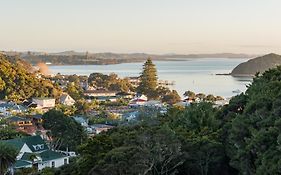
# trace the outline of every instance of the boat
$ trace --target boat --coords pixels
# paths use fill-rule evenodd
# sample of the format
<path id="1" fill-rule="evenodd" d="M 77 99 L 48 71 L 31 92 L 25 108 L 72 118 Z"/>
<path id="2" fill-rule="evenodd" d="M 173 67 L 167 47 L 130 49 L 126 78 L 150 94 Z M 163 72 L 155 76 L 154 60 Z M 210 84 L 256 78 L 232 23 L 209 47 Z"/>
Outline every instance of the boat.
<path id="1" fill-rule="evenodd" d="M 233 89 L 232 93 L 235 93 L 238 94 L 242 92 L 238 89 L 234 90 Z"/>

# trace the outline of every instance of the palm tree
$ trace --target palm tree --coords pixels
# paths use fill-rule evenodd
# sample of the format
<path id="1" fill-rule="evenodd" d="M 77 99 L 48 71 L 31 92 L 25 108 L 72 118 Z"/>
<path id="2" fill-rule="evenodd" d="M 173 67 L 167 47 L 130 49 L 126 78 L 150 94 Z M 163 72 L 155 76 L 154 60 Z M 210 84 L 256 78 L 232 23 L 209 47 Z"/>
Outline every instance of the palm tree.
<path id="1" fill-rule="evenodd" d="M 37 154 L 33 153 L 29 156 L 28 160 L 29 159 L 31 162 L 32 160 L 32 172 L 34 172 L 34 173 L 38 171 L 38 163 L 36 163 L 36 162 L 38 158 L 37 159 Z"/>
<path id="2" fill-rule="evenodd" d="M 11 166 L 16 162 L 16 158 L 18 153 L 17 149 L 5 143 L 0 143 L 0 173 L 1 175 L 6 173 Z"/>

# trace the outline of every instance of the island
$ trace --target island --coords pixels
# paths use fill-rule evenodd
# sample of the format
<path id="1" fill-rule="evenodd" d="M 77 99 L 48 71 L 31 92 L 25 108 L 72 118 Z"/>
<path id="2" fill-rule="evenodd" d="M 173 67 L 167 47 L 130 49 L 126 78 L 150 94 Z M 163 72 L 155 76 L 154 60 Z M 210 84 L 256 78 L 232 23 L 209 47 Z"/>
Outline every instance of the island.
<path id="1" fill-rule="evenodd" d="M 249 61 L 240 64 L 234 68 L 230 74 L 231 75 L 237 77 L 251 77 L 255 76 L 256 73 L 262 73 L 272 68 L 276 68 L 279 65 L 281 65 L 281 56 L 273 53 L 271 53 L 263 56 L 248 60 Z"/>

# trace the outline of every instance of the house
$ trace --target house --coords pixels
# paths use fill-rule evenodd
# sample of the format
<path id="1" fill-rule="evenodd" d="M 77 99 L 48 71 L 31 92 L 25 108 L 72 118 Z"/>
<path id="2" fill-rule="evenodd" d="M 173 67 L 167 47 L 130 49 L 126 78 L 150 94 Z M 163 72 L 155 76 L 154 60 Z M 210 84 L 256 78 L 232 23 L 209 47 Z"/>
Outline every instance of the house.
<path id="1" fill-rule="evenodd" d="M 146 103 L 148 98 L 144 95 L 142 94 L 136 94 L 136 96 L 130 101 L 129 106 L 134 107 L 146 105 L 144 104 Z"/>
<path id="2" fill-rule="evenodd" d="M 215 107 L 219 107 L 229 104 L 230 99 L 229 98 L 227 99 L 219 100 L 215 101 L 213 106 Z"/>
<path id="3" fill-rule="evenodd" d="M 13 114 L 15 114 L 22 113 L 27 111 L 27 109 L 21 105 L 16 104 L 16 103 L 11 102 L 7 102 L 5 103 L 1 103 L 0 106 L 0 114 L 5 116 L 9 116 Z"/>
<path id="4" fill-rule="evenodd" d="M 94 99 L 101 102 L 103 101 L 107 101 L 116 102 L 117 100 L 116 93 L 115 91 L 99 90 L 88 90 L 84 91 L 84 96 L 85 96 L 91 99 Z"/>
<path id="5" fill-rule="evenodd" d="M 139 117 L 140 113 L 139 111 L 134 111 L 130 112 L 123 114 L 122 119 L 123 117 L 123 120 L 127 121 L 131 121 L 135 120 Z"/>
<path id="6" fill-rule="evenodd" d="M 116 96 L 116 92 L 115 91 L 99 90 L 86 90 L 85 92 L 84 90 L 84 95 L 90 97 L 109 97 Z"/>
<path id="7" fill-rule="evenodd" d="M 55 99 L 53 98 L 33 98 L 32 101 L 38 105 L 38 108 L 46 109 L 47 107 L 47 109 L 54 108 L 55 106 Z"/>
<path id="8" fill-rule="evenodd" d="M 140 78 L 138 77 L 128 77 L 128 79 L 130 83 L 133 87 L 135 87 L 139 86 L 140 82 Z"/>
<path id="9" fill-rule="evenodd" d="M 70 106 L 74 105 L 75 101 L 71 96 L 67 94 L 64 94 L 60 97 L 59 102 L 64 105 Z"/>
<path id="10" fill-rule="evenodd" d="M 33 119 L 27 118 L 22 117 L 14 116 L 12 117 L 7 118 L 8 123 L 15 126 L 20 127 L 31 126 L 33 125 L 32 120 Z"/>
<path id="11" fill-rule="evenodd" d="M 99 134 L 99 133 L 108 131 L 108 130 L 113 128 L 114 126 L 103 124 L 94 124 L 90 126 L 94 131 L 95 134 Z"/>
<path id="12" fill-rule="evenodd" d="M 19 150 L 17 157 L 16 163 L 14 164 L 14 168 L 16 169 L 33 167 L 40 171 L 44 168 L 49 167 L 57 168 L 66 164 L 69 164 L 69 158 L 70 156 L 61 152 L 57 151 L 50 150 L 49 148 L 43 139 L 39 136 L 29 136 L 31 137 L 26 137 L 8 140 L 2 141 L 0 141 L 6 143 L 14 147 Z"/>
<path id="13" fill-rule="evenodd" d="M 29 135 L 36 135 L 37 133 L 41 133 L 41 135 L 45 137 L 47 131 L 43 128 L 41 124 L 42 124 L 42 117 L 40 118 L 39 116 L 41 115 L 34 115 L 36 116 L 21 117 L 15 116 L 7 118 L 7 122 L 15 128 L 15 130 L 26 133 Z"/>
<path id="14" fill-rule="evenodd" d="M 23 101 L 22 105 L 28 108 L 37 108 L 37 106 L 38 106 L 35 102 L 26 100 L 24 101 Z"/>
<path id="15" fill-rule="evenodd" d="M 119 92 L 115 95 L 119 98 L 126 99 L 132 99 L 133 97 L 134 96 L 130 93 L 126 92 Z"/>
<path id="16" fill-rule="evenodd" d="M 190 106 L 191 103 L 188 101 L 182 101 L 180 102 L 179 102 L 175 104 L 174 105 L 174 106 L 185 107 Z"/>
<path id="17" fill-rule="evenodd" d="M 36 115 L 27 116 L 30 117 L 32 120 L 33 124 L 38 125 L 43 123 L 43 115 L 39 114 L 34 114 Z"/>
<path id="18" fill-rule="evenodd" d="M 187 98 L 183 100 L 183 102 L 188 103 L 193 103 L 197 100 L 194 99 L 196 98 L 188 97 Z"/>
<path id="19" fill-rule="evenodd" d="M 76 122 L 80 124 L 80 125 L 84 127 L 88 127 L 89 120 L 84 118 L 85 117 L 80 116 L 76 116 L 74 117 L 73 117 Z"/>
<path id="20" fill-rule="evenodd" d="M 151 107 L 160 107 L 158 108 L 163 107 L 163 104 L 161 102 L 161 101 L 154 100 L 151 100 L 147 101 L 145 104 L 144 102 L 144 106 Z"/>

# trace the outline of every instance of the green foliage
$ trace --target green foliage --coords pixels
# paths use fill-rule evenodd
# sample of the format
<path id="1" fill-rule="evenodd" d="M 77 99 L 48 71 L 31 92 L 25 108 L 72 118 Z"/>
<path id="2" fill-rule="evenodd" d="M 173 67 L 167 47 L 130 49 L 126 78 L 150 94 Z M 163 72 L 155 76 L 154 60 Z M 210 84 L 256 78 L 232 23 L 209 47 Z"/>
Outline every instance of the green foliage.
<path id="1" fill-rule="evenodd" d="M 55 109 L 64 113 L 65 115 L 70 116 L 74 115 L 77 111 L 77 109 L 75 105 L 70 106 L 61 104 L 57 105 L 56 105 Z"/>
<path id="2" fill-rule="evenodd" d="M 156 90 L 157 93 L 160 99 L 163 103 L 174 104 L 180 101 L 181 99 L 182 98 L 178 95 L 177 91 L 173 90 L 171 91 L 169 88 L 161 86 L 158 86 Z"/>
<path id="3" fill-rule="evenodd" d="M 114 174 L 148 174 L 152 175 L 165 174 L 211 175 L 222 174 L 236 175 L 241 174 L 249 175 L 256 174 L 260 175 L 267 174 L 281 174 L 281 118 L 281 66 L 267 71 L 262 75 L 256 77 L 245 93 L 232 98 L 229 104 L 220 108 L 213 108 L 212 100 L 220 99 L 220 97 L 200 95 L 204 102 L 192 104 L 184 109 L 176 108 L 169 109 L 168 113 L 164 115 L 157 115 L 150 113 L 144 113 L 142 122 L 132 125 L 117 127 L 105 133 L 100 134 L 85 142 L 79 149 L 80 157 L 74 162 L 70 166 L 64 167 L 64 172 L 71 174 Z M 160 88 L 158 92 L 164 96 L 169 92 L 164 88 Z M 193 96 L 192 93 L 185 93 Z"/>
<path id="4" fill-rule="evenodd" d="M 76 109 L 76 113 L 81 114 L 86 114 L 90 111 L 94 109 L 97 109 L 98 107 L 98 102 L 94 101 L 89 102 L 83 99 L 79 100 L 77 100 L 74 105 Z"/>
<path id="5" fill-rule="evenodd" d="M 97 88 L 101 88 L 113 91 L 120 92 L 127 92 L 135 90 L 127 78 L 122 79 L 120 78 L 115 74 L 106 75 L 101 73 L 93 73 L 89 75 L 88 81 L 89 83 Z"/>
<path id="6" fill-rule="evenodd" d="M 186 97 L 193 98 L 195 98 L 196 94 L 194 92 L 187 90 L 189 91 L 184 92 L 184 94 L 182 94 Z"/>
<path id="7" fill-rule="evenodd" d="M 0 174 L 5 174 L 7 172 L 8 168 L 12 167 L 12 166 L 16 161 L 16 157 L 18 153 L 18 149 L 17 151 L 14 147 L 12 147 L 9 145 L 5 143 L 1 142 L 0 145 Z"/>
<path id="8" fill-rule="evenodd" d="M 230 165 L 236 168 L 242 174 L 281 174 L 280 166 L 281 158 L 280 143 L 279 144 L 281 128 L 280 126 L 281 84 L 281 67 L 278 67 L 267 71 L 261 76 L 257 76 L 249 87 L 246 93 L 232 99 L 228 107 L 224 111 L 223 118 L 229 121 L 225 126 L 227 148 L 227 152 L 230 158 Z M 231 114 L 232 118 L 228 119 Z"/>
<path id="9" fill-rule="evenodd" d="M 58 87 L 54 86 L 49 80 L 42 79 L 38 79 L 33 73 L 28 72 L 28 70 L 21 62 L 21 60 L 17 61 L 11 61 L 12 58 L 5 56 L 0 54 L 0 99 L 7 99 L 12 100 L 16 102 L 19 102 L 32 97 L 58 97 L 62 91 Z"/>
<path id="10" fill-rule="evenodd" d="M 140 83 L 137 89 L 140 93 L 142 93 L 148 97 L 150 99 L 156 99 L 158 96 L 156 89 L 158 85 L 157 78 L 157 71 L 155 67 L 155 66 L 150 58 L 148 58 L 146 62 L 145 62 L 143 66 L 143 70 L 140 76 Z"/>
<path id="11" fill-rule="evenodd" d="M 71 82 L 67 84 L 66 91 L 74 100 L 78 100 L 82 98 L 83 96 L 83 90 L 78 83 Z"/>
<path id="12" fill-rule="evenodd" d="M 47 167 L 47 168 L 42 169 L 40 173 L 40 175 L 55 175 L 56 171 L 55 169 Z"/>
<path id="13" fill-rule="evenodd" d="M 178 95 L 177 91 L 173 90 L 171 91 L 165 95 L 163 97 L 162 102 L 165 102 L 169 104 L 174 104 L 180 101 L 181 99 L 182 98 Z"/>
<path id="14" fill-rule="evenodd" d="M 51 144 L 51 147 L 55 149 L 62 149 L 66 150 L 68 148 L 69 150 L 73 150 L 75 151 L 79 145 L 83 143 L 86 139 L 87 137 L 84 130 L 81 125 L 77 123 L 74 119 L 65 115 L 60 111 L 52 110 L 49 111 L 43 115 L 43 127 L 48 130 L 50 130 L 50 136 L 52 136 L 53 140 Z"/>
<path id="15" fill-rule="evenodd" d="M 7 140 L 21 137 L 26 136 L 27 136 L 27 134 L 20 132 L 19 132 L 14 129 L 10 127 L 7 127 L 0 129 L 0 140 Z"/>
<path id="16" fill-rule="evenodd" d="M 122 127 L 120 126 L 105 133 L 100 134 L 91 139 L 80 147 L 79 152 L 81 155 L 75 163 L 68 168 L 75 166 L 78 171 L 72 170 L 72 174 L 156 174 L 175 174 L 187 172 L 190 174 L 216 174 L 221 170 L 226 171 L 223 166 L 226 155 L 223 150 L 223 144 L 220 138 L 221 132 L 220 123 L 216 116 L 218 110 L 213 108 L 211 103 L 203 103 L 194 105 L 183 110 L 175 109 L 171 109 L 166 116 L 154 116 L 154 120 L 147 120 L 151 114 L 147 113 L 146 120 L 138 125 Z"/>

